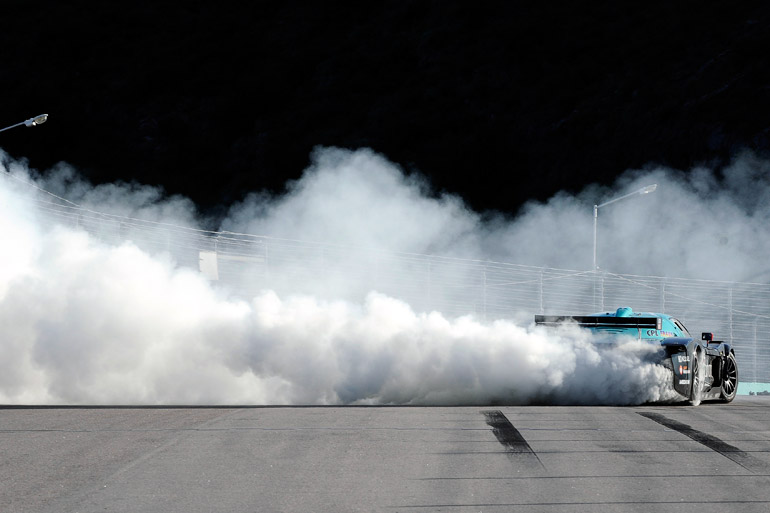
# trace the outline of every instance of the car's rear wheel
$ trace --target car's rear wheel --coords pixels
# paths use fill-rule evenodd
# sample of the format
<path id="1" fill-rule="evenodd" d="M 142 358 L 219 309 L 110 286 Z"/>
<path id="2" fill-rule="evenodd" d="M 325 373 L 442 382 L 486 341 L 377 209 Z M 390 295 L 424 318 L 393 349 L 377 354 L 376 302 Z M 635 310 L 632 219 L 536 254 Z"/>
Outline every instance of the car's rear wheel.
<path id="1" fill-rule="evenodd" d="M 720 396 L 722 400 L 729 402 L 733 400 L 737 392 L 738 380 L 738 374 L 737 363 L 734 354 L 730 352 L 725 360 L 722 378 L 721 392 Z"/>
<path id="2" fill-rule="evenodd" d="M 697 357 L 693 354 L 691 369 L 691 389 L 689 401 L 691 405 L 696 406 L 700 404 L 701 400 L 701 382 L 699 374 L 700 373 L 699 366 L 699 362 Z"/>

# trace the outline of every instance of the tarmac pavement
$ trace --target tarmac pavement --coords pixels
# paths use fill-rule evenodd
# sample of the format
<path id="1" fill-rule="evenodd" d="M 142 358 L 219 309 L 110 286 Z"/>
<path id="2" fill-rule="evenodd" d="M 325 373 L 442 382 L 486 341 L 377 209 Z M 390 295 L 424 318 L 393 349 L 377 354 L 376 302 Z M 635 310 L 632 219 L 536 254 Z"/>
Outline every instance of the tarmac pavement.
<path id="1" fill-rule="evenodd" d="M 770 397 L 738 397 L 732 404 L 706 403 L 697 407 L 660 405 L 631 407 L 229 407 L 222 408 L 0 407 L 0 511 L 5 512 L 330 512 L 359 511 L 417 512 L 447 511 L 598 512 L 770 512 Z"/>

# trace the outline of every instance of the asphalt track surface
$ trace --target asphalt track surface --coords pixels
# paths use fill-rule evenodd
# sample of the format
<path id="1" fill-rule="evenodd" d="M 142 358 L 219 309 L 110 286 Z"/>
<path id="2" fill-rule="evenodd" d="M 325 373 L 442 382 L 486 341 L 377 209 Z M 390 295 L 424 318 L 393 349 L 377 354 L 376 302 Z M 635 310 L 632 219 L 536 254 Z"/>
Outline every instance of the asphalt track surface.
<path id="1" fill-rule="evenodd" d="M 0 407 L 0 512 L 267 512 L 276 511 L 311 512 L 380 511 L 391 512 L 480 511 L 565 512 L 770 512 L 770 397 L 740 397 L 732 404 L 707 403 L 699 406 L 575 407 L 420 407 L 44 408 Z"/>

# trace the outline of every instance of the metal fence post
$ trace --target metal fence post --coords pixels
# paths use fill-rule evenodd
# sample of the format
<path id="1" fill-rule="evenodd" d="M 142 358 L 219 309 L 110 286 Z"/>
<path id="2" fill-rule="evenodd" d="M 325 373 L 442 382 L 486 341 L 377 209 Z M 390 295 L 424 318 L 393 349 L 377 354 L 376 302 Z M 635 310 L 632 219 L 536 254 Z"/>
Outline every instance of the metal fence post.
<path id="1" fill-rule="evenodd" d="M 605 279 L 606 273 L 602 271 L 600 284 L 601 284 L 600 294 L 601 300 L 601 307 L 600 311 L 604 311 L 605 309 L 605 289 L 604 287 L 605 283 Z"/>
<path id="2" fill-rule="evenodd" d="M 539 275 L 539 306 L 540 308 L 539 313 L 543 314 L 545 313 L 544 304 L 544 274 L 543 270 L 540 270 Z"/>
<path id="3" fill-rule="evenodd" d="M 270 275 L 269 268 L 269 240 L 265 239 L 264 248 L 264 259 L 265 279 L 265 283 L 269 286 Z"/>
<path id="4" fill-rule="evenodd" d="M 754 317 L 753 330 L 754 339 L 752 347 L 753 348 L 752 363 L 752 374 L 751 374 L 753 381 L 758 381 L 757 376 L 757 361 L 758 337 L 758 317 Z"/>
<path id="5" fill-rule="evenodd" d="M 482 275 L 483 280 L 482 287 L 482 308 L 483 318 L 486 322 L 487 318 L 487 270 L 485 266 Z"/>
<path id="6" fill-rule="evenodd" d="M 666 298 L 666 278 L 661 278 L 660 295 L 660 312 L 666 312 L 665 300 Z"/>
<path id="7" fill-rule="evenodd" d="M 733 288 L 731 285 L 728 290 L 728 312 L 729 334 L 729 340 L 731 344 L 733 341 Z"/>

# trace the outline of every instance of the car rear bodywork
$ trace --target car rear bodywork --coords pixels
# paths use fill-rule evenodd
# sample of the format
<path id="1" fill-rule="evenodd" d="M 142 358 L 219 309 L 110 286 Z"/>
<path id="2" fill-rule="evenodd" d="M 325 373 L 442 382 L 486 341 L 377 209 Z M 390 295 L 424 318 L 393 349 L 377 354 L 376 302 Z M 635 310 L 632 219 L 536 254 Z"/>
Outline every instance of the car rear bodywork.
<path id="1" fill-rule="evenodd" d="M 713 340 L 712 333 L 702 333 L 700 340 L 692 337 L 682 323 L 671 315 L 656 313 L 638 313 L 627 307 L 622 307 L 613 312 L 606 312 L 587 315 L 567 316 L 535 315 L 536 325 L 556 326 L 570 323 L 603 335 L 631 337 L 661 346 L 659 363 L 671 370 L 673 389 L 694 404 L 698 404 L 702 400 L 719 399 L 729 402 L 735 397 L 738 383 L 738 370 L 734 351 L 729 343 Z"/>

